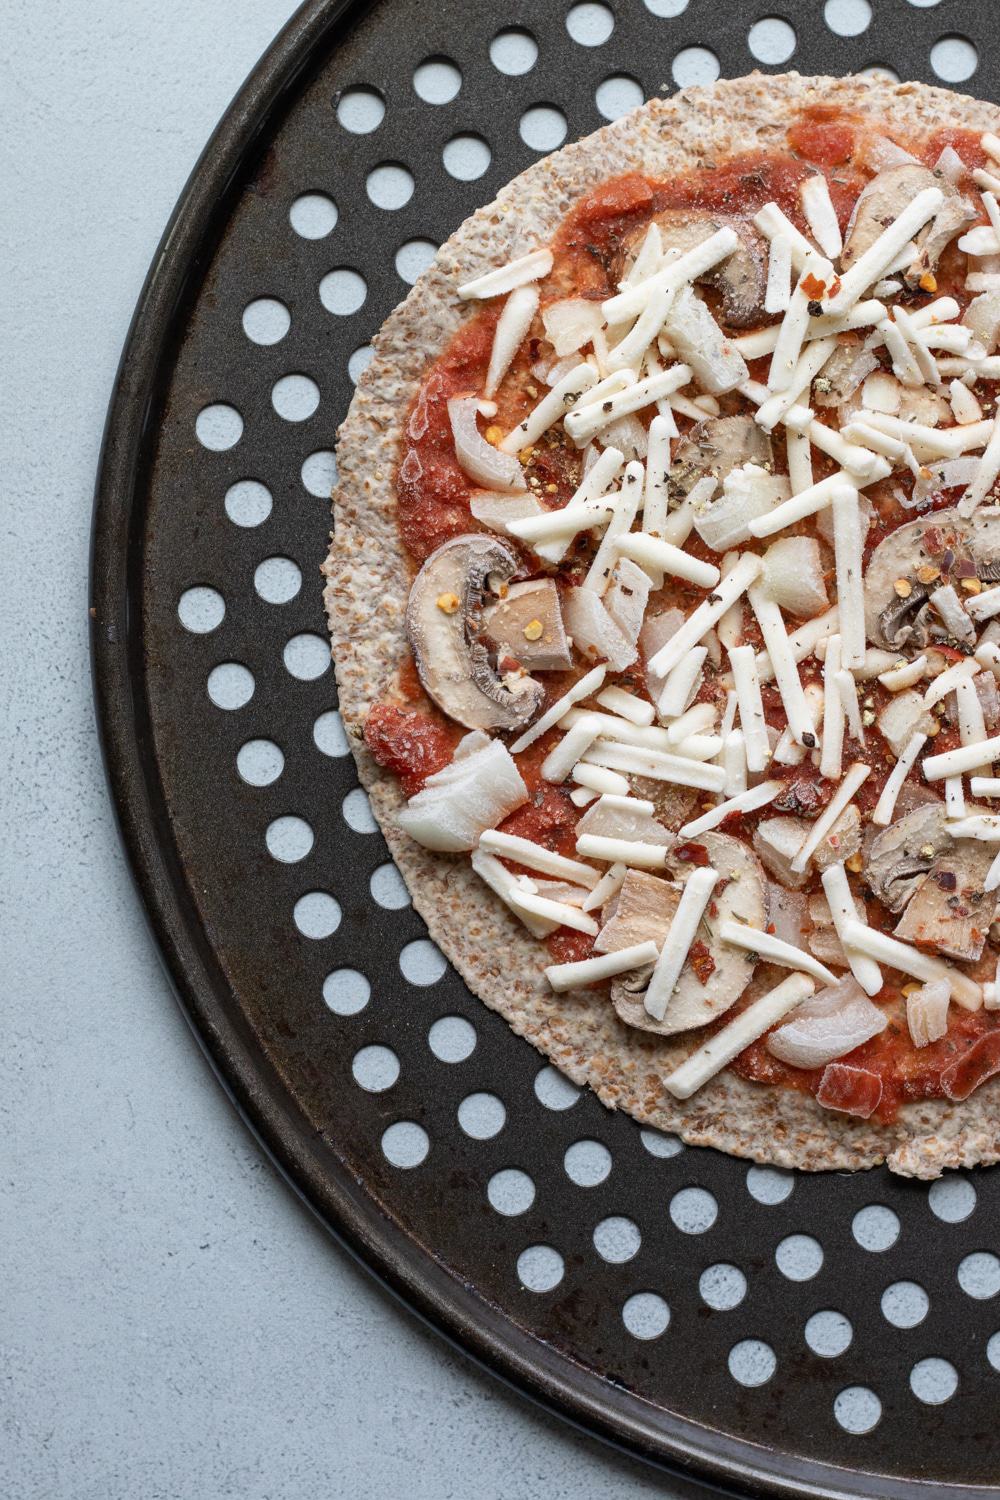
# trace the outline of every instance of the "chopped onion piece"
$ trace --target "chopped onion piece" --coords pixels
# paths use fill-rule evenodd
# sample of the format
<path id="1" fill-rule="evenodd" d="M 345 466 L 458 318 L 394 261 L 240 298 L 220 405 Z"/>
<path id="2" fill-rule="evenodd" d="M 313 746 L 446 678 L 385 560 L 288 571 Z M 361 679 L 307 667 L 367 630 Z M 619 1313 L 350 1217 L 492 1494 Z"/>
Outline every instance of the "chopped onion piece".
<path id="1" fill-rule="evenodd" d="M 948 1030 L 948 1011 L 951 995 L 951 985 L 946 979 L 936 979 L 928 982 L 907 996 L 906 1004 L 907 1024 L 914 1047 L 922 1048 L 941 1039 Z"/>
<path id="2" fill-rule="evenodd" d="M 527 486 L 520 464 L 516 458 L 493 447 L 480 432 L 477 424 L 478 406 L 474 396 L 449 399 L 447 407 L 454 440 L 456 458 L 460 466 L 468 476 L 486 488 L 503 491 L 525 490 Z"/>
<path id="3" fill-rule="evenodd" d="M 396 816 L 397 823 L 410 837 L 428 849 L 440 852 L 456 852 L 475 848 L 484 830 L 490 830 L 528 800 L 528 792 L 512 756 L 499 740 L 491 740 L 485 746 L 465 755 L 428 777 L 422 789 L 414 795 Z"/>
<path id="4" fill-rule="evenodd" d="M 828 988 L 817 992 L 799 1006 L 786 1023 L 768 1037 L 765 1045 L 771 1054 L 791 1066 L 804 1069 L 819 1068 L 844 1056 L 882 1032 L 888 1024 L 888 1016 L 867 998 L 852 976 L 845 976 Z"/>

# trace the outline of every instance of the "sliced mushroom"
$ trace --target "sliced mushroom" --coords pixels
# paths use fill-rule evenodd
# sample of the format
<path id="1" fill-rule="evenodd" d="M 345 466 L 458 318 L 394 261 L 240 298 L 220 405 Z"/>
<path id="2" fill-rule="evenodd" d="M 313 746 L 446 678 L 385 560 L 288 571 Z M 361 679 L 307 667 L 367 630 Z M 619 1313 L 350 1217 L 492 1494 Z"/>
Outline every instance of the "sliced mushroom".
<path id="1" fill-rule="evenodd" d="M 606 919 L 593 945 L 598 953 L 611 953 L 649 940 L 662 944 L 679 903 L 681 887 L 674 883 L 638 870 L 630 869 L 613 903 L 608 903 Z"/>
<path id="2" fill-rule="evenodd" d="M 717 289 L 721 297 L 723 321 L 734 327 L 748 327 L 764 320 L 763 303 L 766 286 L 766 246 L 757 231 L 749 221 L 738 216 L 703 212 L 695 209 L 668 209 L 655 216 L 653 221 L 660 227 L 664 252 L 674 248 L 683 254 L 700 244 L 722 227 L 731 227 L 739 236 L 740 244 L 729 256 L 698 280 Z M 633 263 L 649 225 L 643 225 L 628 242 L 620 271 L 623 275 Z"/>
<path id="3" fill-rule="evenodd" d="M 636 971 L 612 982 L 611 999 L 618 1016 L 625 1024 L 664 1036 L 704 1025 L 730 1008 L 750 982 L 756 962 L 753 955 L 722 942 L 718 935 L 720 923 L 732 919 L 762 929 L 767 925 L 767 883 L 758 860 L 743 843 L 727 835 L 707 833 L 697 842 L 704 847 L 708 861 L 722 876 L 705 916 L 697 940 L 703 947 L 693 952 L 682 972 L 663 1021 L 657 1021 L 645 1010 L 644 997 L 651 970 Z M 691 871 L 691 864 L 681 857 L 690 850 L 683 845 L 667 859 L 667 871 L 682 882 Z M 673 898 L 661 894 L 661 911 L 665 913 Z M 665 935 L 669 917 L 661 929 Z M 669 888 L 667 880 L 658 883 Z"/>
<path id="4" fill-rule="evenodd" d="M 937 639 L 947 639 L 946 627 L 939 623 L 927 604 L 933 591 L 948 583 L 950 577 L 960 576 L 969 562 L 988 579 L 990 570 L 1000 562 L 1000 516 L 995 512 L 981 511 L 963 520 L 955 509 L 947 509 L 897 528 L 876 547 L 870 559 L 865 578 L 865 620 L 867 637 L 875 646 L 916 654 L 928 645 L 936 631 Z M 919 575 L 924 569 L 926 581 Z"/>
<path id="5" fill-rule="evenodd" d="M 947 830 L 945 805 L 939 801 L 914 808 L 874 838 L 868 848 L 863 877 L 874 895 L 894 914 L 900 913 L 939 856 L 953 847 L 954 842 Z"/>
<path id="6" fill-rule="evenodd" d="M 733 470 L 747 464 L 754 464 L 766 470 L 773 468 L 773 452 L 770 437 L 758 426 L 751 415 L 737 415 L 709 419 L 693 428 L 676 446 L 669 478 L 669 495 L 673 504 L 679 504 L 701 478 L 710 476 L 722 482 Z"/>
<path id="7" fill-rule="evenodd" d="M 953 841 L 949 843 L 915 890 L 893 934 L 901 939 L 925 947 L 930 947 L 945 955 L 964 961 L 974 961 L 981 956 L 997 904 L 996 893 L 984 893 L 983 883 L 996 851 L 990 846 L 970 840 Z"/>
<path id="8" fill-rule="evenodd" d="M 826 407 L 840 407 L 851 398 L 868 375 L 878 368 L 879 362 L 875 354 L 859 344 L 847 344 L 837 348 L 826 362 L 812 385 L 813 399 L 816 405 Z"/>
<path id="9" fill-rule="evenodd" d="M 569 670 L 573 664 L 563 623 L 558 591 L 552 579 L 538 579 L 511 585 L 499 602 L 486 609 L 483 616 L 482 635 L 494 649 L 499 661 L 506 656 L 512 657 L 527 671 Z"/>
<path id="10" fill-rule="evenodd" d="M 978 216 L 976 212 L 948 179 L 917 163 L 904 163 L 880 172 L 869 182 L 858 198 L 847 228 L 840 266 L 845 271 L 871 247 L 889 224 L 895 221 L 916 195 L 928 187 L 939 187 L 944 195 L 944 202 L 932 220 L 920 231 L 915 241 L 917 253 L 904 275 L 913 286 L 919 284 L 920 278 L 933 270 L 947 244 Z"/>
<path id="11" fill-rule="evenodd" d="M 447 716 L 469 729 L 516 729 L 528 723 L 540 707 L 544 694 L 543 686 L 527 675 L 501 679 L 491 662 L 486 645 L 478 637 L 486 590 L 492 584 L 506 583 L 518 571 L 518 559 L 512 551 L 497 539 L 480 533 L 451 538 L 427 558 L 412 585 L 406 612 L 406 630 L 415 663 L 426 692 Z"/>

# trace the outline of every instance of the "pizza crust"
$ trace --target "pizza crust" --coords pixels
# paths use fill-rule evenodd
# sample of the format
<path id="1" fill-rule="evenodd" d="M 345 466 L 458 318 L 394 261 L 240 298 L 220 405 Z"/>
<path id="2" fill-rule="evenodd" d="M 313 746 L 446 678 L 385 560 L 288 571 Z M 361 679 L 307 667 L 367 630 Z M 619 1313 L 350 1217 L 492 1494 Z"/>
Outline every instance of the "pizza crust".
<path id="1" fill-rule="evenodd" d="M 806 1093 L 754 1085 L 726 1071 L 683 1104 L 667 1092 L 661 1081 L 699 1044 L 695 1035 L 663 1040 L 623 1026 L 603 990 L 553 995 L 543 975 L 547 954 L 475 875 L 466 857 L 435 856 L 398 831 L 394 817 L 404 800 L 395 777 L 375 764 L 360 738 L 364 718 L 408 655 L 403 618 L 412 566 L 397 532 L 395 482 L 404 418 L 426 369 L 470 313 L 455 293 L 459 283 L 549 242 L 576 199 L 627 169 L 667 178 L 740 152 L 782 148 L 790 119 L 803 108 L 820 103 L 888 122 L 906 136 L 948 127 L 997 131 L 1000 115 L 994 106 L 943 89 L 871 79 L 805 78 L 793 73 L 725 81 L 647 103 L 624 118 L 536 163 L 462 224 L 383 326 L 338 438 L 338 482 L 324 597 L 331 632 L 342 715 L 359 772 L 398 868 L 432 937 L 477 995 L 575 1082 L 590 1086 L 606 1106 L 625 1110 L 644 1124 L 759 1162 L 808 1170 L 859 1169 L 883 1163 L 899 1174 L 933 1179 L 945 1169 L 1000 1161 L 1000 1121 L 995 1084 L 959 1105 L 940 1100 L 907 1105 L 889 1126 L 831 1114 Z"/>

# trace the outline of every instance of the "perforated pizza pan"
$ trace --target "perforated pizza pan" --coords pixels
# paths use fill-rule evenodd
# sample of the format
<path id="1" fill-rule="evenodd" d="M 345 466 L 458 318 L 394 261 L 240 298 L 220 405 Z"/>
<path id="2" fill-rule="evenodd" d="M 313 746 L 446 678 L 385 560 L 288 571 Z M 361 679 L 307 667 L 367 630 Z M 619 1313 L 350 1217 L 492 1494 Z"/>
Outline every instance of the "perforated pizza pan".
<path id="1" fill-rule="evenodd" d="M 125 350 L 109 418 L 97 492 L 92 583 L 95 688 L 111 784 L 138 884 L 179 996 L 218 1073 L 261 1143 L 326 1225 L 422 1316 L 525 1392 L 632 1453 L 753 1493 L 887 1496 L 1000 1494 L 996 1413 L 1000 1391 L 1000 1178 L 995 1171 L 918 1186 L 880 1172 L 809 1177 L 764 1170 L 642 1130 L 567 1083 L 471 996 L 427 939 L 373 821 L 340 727 L 321 607 L 319 565 L 326 551 L 334 437 L 374 333 L 439 242 L 535 157 L 660 89 L 760 66 L 839 74 L 889 62 L 900 75 L 956 82 L 988 95 L 997 87 L 997 17 L 992 5 L 800 0 L 777 18 L 760 6 L 677 0 L 576 4 L 509 0 L 502 14 L 479 0 L 387 0 L 371 5 L 315 0 L 301 10 L 248 81 L 196 168 L 154 263 Z"/>

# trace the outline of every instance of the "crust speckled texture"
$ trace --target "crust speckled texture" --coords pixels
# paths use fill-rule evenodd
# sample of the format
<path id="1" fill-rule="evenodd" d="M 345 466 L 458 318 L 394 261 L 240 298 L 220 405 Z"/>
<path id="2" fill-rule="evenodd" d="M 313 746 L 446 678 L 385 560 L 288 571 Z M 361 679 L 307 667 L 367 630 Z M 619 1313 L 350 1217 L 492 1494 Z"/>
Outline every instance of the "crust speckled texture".
<path id="1" fill-rule="evenodd" d="M 619 1024 L 605 993 L 551 994 L 542 973 L 547 954 L 474 875 L 467 858 L 431 855 L 397 830 L 394 817 L 403 800 L 395 777 L 376 766 L 361 741 L 360 728 L 369 706 L 385 693 L 406 653 L 403 619 L 411 570 L 395 521 L 395 473 L 406 412 L 425 370 L 470 312 L 455 294 L 458 283 L 548 242 L 574 201 L 609 177 L 630 169 L 668 178 L 742 150 L 780 148 L 791 117 L 809 104 L 834 104 L 918 136 L 946 126 L 998 130 L 996 107 L 941 89 L 869 79 L 806 78 L 790 75 L 748 77 L 659 99 L 532 166 L 460 227 L 384 326 L 339 435 L 333 543 L 325 566 L 327 607 L 343 716 L 361 776 L 392 853 L 432 936 L 477 995 L 573 1080 L 590 1086 L 605 1104 L 691 1142 L 777 1165 L 813 1170 L 863 1168 L 886 1161 L 895 1172 L 933 1178 L 945 1168 L 1000 1161 L 1000 1101 L 995 1083 L 959 1106 L 935 1100 L 906 1107 L 891 1127 L 850 1119 L 822 1110 L 809 1095 L 753 1085 L 726 1071 L 684 1104 L 671 1097 L 661 1081 L 698 1043 L 691 1035 L 668 1040 L 644 1035 Z"/>

